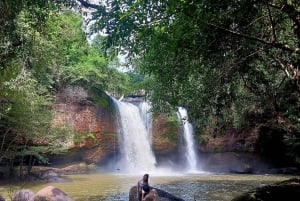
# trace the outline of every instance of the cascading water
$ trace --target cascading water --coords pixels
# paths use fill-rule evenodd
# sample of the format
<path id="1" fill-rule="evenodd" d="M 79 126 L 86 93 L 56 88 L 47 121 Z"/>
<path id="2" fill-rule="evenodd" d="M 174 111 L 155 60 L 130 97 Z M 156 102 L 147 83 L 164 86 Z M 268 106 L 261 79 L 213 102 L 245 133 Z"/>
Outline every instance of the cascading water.
<path id="1" fill-rule="evenodd" d="M 139 108 L 135 105 L 131 103 L 127 102 L 123 102 L 113 99 L 119 113 L 119 131 L 120 135 L 119 140 L 121 157 L 118 165 L 121 172 L 135 174 L 143 174 L 146 172 L 153 172 L 156 164 L 156 160 L 152 150 L 147 129 L 141 116 Z"/>
<path id="2" fill-rule="evenodd" d="M 151 144 L 152 140 L 152 119 L 151 104 L 148 102 L 144 101 L 140 103 L 139 107 L 142 118 L 144 122 L 145 127 L 146 127 L 148 139 Z"/>
<path id="3" fill-rule="evenodd" d="M 187 161 L 187 167 L 186 167 L 188 172 L 196 172 L 198 171 L 197 164 L 198 166 L 198 161 L 195 147 L 193 135 L 193 128 L 192 124 L 188 121 L 188 115 L 186 109 L 182 107 L 179 107 L 178 110 L 178 117 L 182 123 L 183 125 L 184 139 L 186 151 L 185 149 L 185 157 Z"/>

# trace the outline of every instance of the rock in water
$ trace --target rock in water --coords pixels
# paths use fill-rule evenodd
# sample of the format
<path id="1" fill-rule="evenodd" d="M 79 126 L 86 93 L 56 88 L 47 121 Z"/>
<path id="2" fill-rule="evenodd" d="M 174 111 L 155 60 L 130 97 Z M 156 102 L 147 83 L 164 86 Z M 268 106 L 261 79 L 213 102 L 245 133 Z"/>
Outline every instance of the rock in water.
<path id="1" fill-rule="evenodd" d="M 35 196 L 33 201 L 46 201 L 44 200 L 51 201 L 75 201 L 65 193 L 59 189 L 55 187 L 51 186 L 48 186 L 44 188 L 37 192 Z"/>
<path id="2" fill-rule="evenodd" d="M 172 194 L 160 189 L 153 187 L 150 186 L 150 193 L 145 197 L 147 201 L 184 201 L 184 200 L 173 195 Z M 137 201 L 137 196 L 136 198 L 137 193 L 136 190 L 136 186 L 132 186 L 129 192 L 129 201 Z"/>
<path id="3" fill-rule="evenodd" d="M 23 189 L 19 191 L 18 191 L 12 200 L 13 201 L 27 201 L 31 200 L 34 196 L 35 195 L 34 192 L 31 191 L 27 189 Z"/>
<path id="4" fill-rule="evenodd" d="M 285 200 L 292 201 L 298 201 L 300 197 L 300 178 L 293 178 L 288 180 L 272 184 L 257 188 L 241 195 L 234 198 L 232 201 L 281 201 Z"/>

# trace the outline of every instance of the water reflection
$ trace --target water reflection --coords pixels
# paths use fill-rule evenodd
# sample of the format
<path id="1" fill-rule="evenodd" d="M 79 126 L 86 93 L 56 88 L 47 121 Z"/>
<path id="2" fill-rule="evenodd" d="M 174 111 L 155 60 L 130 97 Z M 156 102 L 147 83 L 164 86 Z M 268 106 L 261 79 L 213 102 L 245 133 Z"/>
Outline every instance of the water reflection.
<path id="1" fill-rule="evenodd" d="M 286 175 L 227 175 L 205 174 L 194 174 L 190 175 L 185 175 L 161 176 L 150 175 L 150 185 L 160 188 L 182 198 L 187 201 L 229 201 L 235 196 L 243 192 L 245 192 L 253 188 L 271 183 L 288 179 L 293 177 Z M 129 199 L 129 189 L 136 184 L 140 176 L 113 174 L 100 174 L 76 175 L 67 176 L 72 182 L 60 183 L 28 183 L 0 186 L 0 193 L 9 201 L 9 192 L 18 190 L 21 188 L 28 188 L 35 192 L 46 186 L 51 185 L 59 188 L 75 199 L 77 201 L 125 201 Z"/>

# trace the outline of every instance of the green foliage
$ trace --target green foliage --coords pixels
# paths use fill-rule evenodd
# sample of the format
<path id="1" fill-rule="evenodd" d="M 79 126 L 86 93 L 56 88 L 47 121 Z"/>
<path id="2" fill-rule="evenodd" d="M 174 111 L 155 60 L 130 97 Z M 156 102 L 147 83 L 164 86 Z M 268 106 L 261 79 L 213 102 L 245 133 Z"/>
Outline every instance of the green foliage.
<path id="1" fill-rule="evenodd" d="M 234 0 L 226 1 L 176 1 L 168 0 L 163 2 L 157 1 L 138 1 L 126 0 L 121 2 L 117 0 L 111 2 L 109 10 L 103 5 L 94 13 L 95 25 L 95 30 L 105 29 L 108 36 L 106 45 L 109 51 L 116 50 L 127 51 L 131 62 L 139 73 L 145 74 L 149 85 L 149 94 L 155 111 L 162 112 L 171 112 L 180 105 L 186 107 L 199 132 L 214 127 L 220 135 L 226 128 L 235 127 L 241 129 L 248 126 L 255 126 L 259 124 L 274 125 L 284 128 L 287 133 L 299 133 L 299 105 L 300 95 L 299 74 L 300 53 L 299 48 L 300 32 L 299 11 L 300 5 L 298 1 L 250 1 L 246 0 L 238 1 Z M 292 148 L 291 144 L 298 144 L 299 138 L 290 141 L 291 152 L 299 155 L 296 148 Z"/>
<path id="2" fill-rule="evenodd" d="M 166 131 L 168 131 L 160 134 L 162 135 L 160 135 L 162 139 L 166 139 L 171 141 L 175 143 L 178 141 L 178 131 L 180 127 L 180 124 L 177 117 L 174 115 L 168 115 L 167 117 L 167 121 L 165 126 L 167 127 Z"/>
<path id="3" fill-rule="evenodd" d="M 63 62 L 58 71 L 58 75 L 57 79 L 60 85 L 64 85 L 66 83 L 80 85 L 88 89 L 96 88 L 105 91 L 109 91 L 117 93 L 121 93 L 126 89 L 127 81 L 127 77 L 118 71 L 115 67 L 111 65 L 106 57 L 103 49 L 102 48 L 102 43 L 106 39 L 97 35 L 92 41 L 90 46 L 87 40 L 86 35 L 82 29 L 83 23 L 82 18 L 72 12 L 66 12 L 58 19 L 54 18 L 49 26 L 57 30 L 53 31 L 56 35 L 54 37 L 58 41 L 54 41 L 55 43 L 53 47 L 56 47 L 56 52 L 59 59 L 64 58 Z M 52 32 L 49 32 L 51 37 L 53 36 Z"/>
<path id="4" fill-rule="evenodd" d="M 96 137 L 94 133 L 80 133 L 82 134 L 77 134 L 73 137 L 75 138 L 73 139 L 75 144 L 79 144 L 84 141 L 89 139 L 93 141 L 97 140 L 96 139 Z"/>
<path id="5" fill-rule="evenodd" d="M 45 95 L 45 91 L 37 85 L 36 80 L 32 76 L 30 72 L 22 68 L 19 73 L 16 77 L 2 83 L 1 88 L 1 96 L 4 100 L 1 102 L 3 107 L 1 111 L 6 111 L 6 114 L 2 114 L 4 119 L 8 122 L 12 122 L 12 125 L 16 125 L 20 125 L 30 128 L 30 130 L 37 126 L 42 122 L 39 121 L 40 115 L 49 116 L 46 114 L 38 114 L 43 108 L 47 108 L 51 103 L 51 96 L 40 96 Z M 12 67 L 11 69 L 14 73 L 16 72 Z M 18 127 L 14 126 L 13 130 L 14 129 L 18 129 Z M 32 116 L 31 117 L 32 113 L 38 113 Z M 30 122 L 35 123 L 32 126 Z M 10 71 L 7 68 L 6 72 Z M 18 116 L 22 114 L 25 116 Z"/>
<path id="6" fill-rule="evenodd" d="M 103 108 L 109 109 L 109 105 L 108 100 L 107 100 L 102 97 L 94 97 L 93 102 L 94 103 L 98 106 L 99 106 Z"/>
<path id="7" fill-rule="evenodd" d="M 176 128 L 177 128 L 176 131 L 180 126 L 180 124 L 177 117 L 175 116 L 168 116 L 168 118 L 167 122 Z"/>
<path id="8" fill-rule="evenodd" d="M 0 42 L 1 49 L 0 76 L 0 139 L 1 143 L 0 150 L 0 162 L 5 163 L 14 164 L 14 161 L 22 161 L 28 156 L 34 156 L 45 163 L 45 154 L 55 150 L 58 151 L 57 146 L 51 146 L 51 137 L 58 139 L 56 133 L 51 129 L 50 124 L 52 119 L 51 108 L 53 101 L 53 97 L 45 86 L 40 84 L 40 79 L 34 74 L 34 69 L 38 68 L 34 61 L 44 58 L 45 55 L 34 54 L 42 50 L 43 44 L 34 45 L 37 41 L 41 42 L 41 37 L 42 29 L 49 17 L 58 5 L 53 1 L 6 1 L 1 1 L 1 9 L 6 9 L 1 13 L 7 13 L 0 16 L 1 29 L 0 34 L 1 41 Z M 48 142 L 49 146 L 38 146 L 37 140 Z M 35 50 L 36 46 L 40 49 Z"/>
<path id="9" fill-rule="evenodd" d="M 175 143 L 178 141 L 177 135 L 174 133 L 162 133 L 160 136 L 161 139 L 165 139 Z"/>
<path id="10" fill-rule="evenodd" d="M 37 29 L 41 29 L 46 21 L 47 21 L 50 13 L 54 12 L 63 5 L 71 4 L 71 1 L 67 0 L 60 0 L 56 1 L 50 0 L 2 0 L 0 3 L 0 53 L 0 64 L 1 68 L 5 67 L 6 62 L 10 62 L 10 59 L 12 59 L 21 51 L 19 50 L 26 46 L 27 41 L 21 36 L 26 32 L 22 32 L 22 30 L 19 30 L 17 23 L 20 17 L 20 15 L 24 15 L 26 12 L 26 17 L 30 22 L 29 27 L 22 27 L 25 29 L 29 28 Z"/>
<path id="11" fill-rule="evenodd" d="M 292 132 L 285 136 L 284 142 L 288 145 L 289 152 L 289 156 L 293 157 L 297 163 L 300 163 L 300 157 L 298 153 L 299 153 L 300 149 L 300 133 L 298 132 Z"/>
<path id="12" fill-rule="evenodd" d="M 92 45 L 88 43 L 86 35 L 82 29 L 83 19 L 72 11 L 60 10 L 61 6 L 72 2 L 67 0 L 57 1 L 17 1 L 5 0 L 0 2 L 0 111 L 0 164 L 14 164 L 26 162 L 30 167 L 37 160 L 42 163 L 47 163 L 49 155 L 64 153 L 72 141 L 73 132 L 66 127 L 52 127 L 52 107 L 56 90 L 65 84 L 79 84 L 89 89 L 97 88 L 98 91 L 111 90 L 120 93 L 125 90 L 127 77 L 113 68 L 105 57 L 99 41 L 94 41 Z M 102 105 L 106 103 L 101 101 Z"/>
<path id="13" fill-rule="evenodd" d="M 106 133 L 101 133 L 101 135 L 106 135 L 111 137 L 116 138 L 118 137 L 118 133 L 114 132 L 104 132 Z"/>
<path id="14" fill-rule="evenodd" d="M 23 69 L 15 78 L 5 82 L 1 86 L 1 95 L 2 99 L 1 104 L 1 136 L 0 159 L 2 162 L 8 160 L 23 158 L 27 156 L 34 156 L 41 162 L 47 162 L 47 155 L 55 153 L 60 153 L 65 151 L 65 146 L 61 145 L 69 135 L 65 129 L 59 128 L 53 128 L 49 126 L 52 119 L 52 114 L 50 108 L 52 104 L 52 96 L 46 93 L 44 89 L 39 86 L 31 73 Z M 13 69 L 7 67 L 6 72 L 10 69 Z M 43 145 L 47 141 L 47 146 Z"/>
<path id="15" fill-rule="evenodd" d="M 208 141 L 210 137 L 209 135 L 205 135 L 201 134 L 203 135 L 197 135 L 197 139 L 196 137 L 198 143 L 201 145 L 202 144 L 206 144 Z"/>

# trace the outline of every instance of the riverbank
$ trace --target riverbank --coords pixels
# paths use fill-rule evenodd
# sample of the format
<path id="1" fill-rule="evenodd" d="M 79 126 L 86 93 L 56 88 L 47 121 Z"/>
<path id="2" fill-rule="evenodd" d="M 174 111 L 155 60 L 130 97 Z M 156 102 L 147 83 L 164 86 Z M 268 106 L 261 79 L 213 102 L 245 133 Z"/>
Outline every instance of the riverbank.
<path id="1" fill-rule="evenodd" d="M 72 164 L 67 164 L 63 166 L 33 166 L 29 174 L 24 171 L 22 176 L 15 174 L 19 171 L 20 167 L 15 167 L 15 173 L 13 177 L 10 177 L 8 169 L 4 167 L 0 167 L 0 171 L 1 175 L 0 180 L 0 185 L 19 182 L 49 182 L 47 183 L 56 182 L 66 182 L 69 180 L 65 177 L 68 175 L 85 174 L 92 174 L 100 172 L 105 172 L 123 174 L 127 174 L 118 169 L 114 170 L 108 170 L 104 168 L 99 167 L 94 164 L 78 163 Z M 242 164 L 236 165 L 231 169 L 229 167 L 225 168 L 221 163 L 219 167 L 217 163 L 215 166 L 211 167 L 209 172 L 203 170 L 194 172 L 194 173 L 213 174 L 219 175 L 224 174 L 230 175 L 230 174 L 265 175 L 292 175 L 296 176 L 300 174 L 299 168 L 295 167 L 269 168 L 258 168 L 254 169 L 250 166 L 246 164 Z M 161 175 L 166 176 L 170 174 L 174 176 L 185 174 L 183 170 L 175 170 L 163 168 L 156 168 L 156 170 L 152 173 Z"/>

